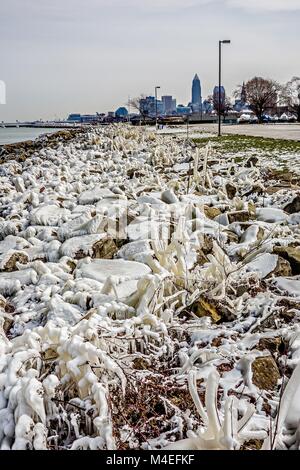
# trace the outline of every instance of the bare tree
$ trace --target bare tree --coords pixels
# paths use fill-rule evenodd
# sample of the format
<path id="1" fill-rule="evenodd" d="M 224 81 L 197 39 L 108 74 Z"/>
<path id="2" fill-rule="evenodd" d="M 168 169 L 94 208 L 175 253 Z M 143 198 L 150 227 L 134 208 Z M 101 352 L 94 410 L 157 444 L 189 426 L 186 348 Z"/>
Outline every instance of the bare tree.
<path id="1" fill-rule="evenodd" d="M 142 94 L 140 96 L 133 98 L 129 99 L 127 105 L 131 108 L 135 110 L 139 113 L 142 118 L 143 122 L 144 122 L 148 113 L 147 112 L 147 111 L 142 104 L 144 99 L 145 99 L 146 95 Z"/>
<path id="2" fill-rule="evenodd" d="M 281 85 L 275 81 L 270 79 L 265 79 L 261 77 L 254 77 L 245 84 L 246 93 L 248 102 L 250 107 L 257 117 L 260 123 L 263 121 L 263 116 L 266 112 L 276 108 L 279 99 L 279 95 L 282 89 Z"/>
<path id="3" fill-rule="evenodd" d="M 221 101 L 219 104 L 219 98 L 217 93 L 212 96 L 211 94 L 208 98 L 212 100 L 213 106 L 217 113 L 219 114 L 219 106 L 220 108 L 220 113 L 223 117 L 224 119 L 227 115 L 232 106 L 232 104 L 230 99 L 225 93 L 224 96 L 221 96 Z"/>
<path id="4" fill-rule="evenodd" d="M 299 121 L 300 123 L 300 77 L 293 77 L 284 87 L 282 94 L 282 101 L 287 105 L 290 112 L 296 115 L 298 123 Z"/>

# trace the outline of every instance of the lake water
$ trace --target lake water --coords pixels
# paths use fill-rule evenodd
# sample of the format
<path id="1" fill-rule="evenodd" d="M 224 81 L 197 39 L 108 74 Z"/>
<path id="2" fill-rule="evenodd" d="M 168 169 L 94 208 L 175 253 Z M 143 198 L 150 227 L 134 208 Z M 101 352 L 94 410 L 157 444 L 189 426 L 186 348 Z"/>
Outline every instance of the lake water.
<path id="1" fill-rule="evenodd" d="M 59 131 L 59 129 L 51 128 L 47 129 L 43 128 L 4 128 L 0 127 L 0 145 L 8 144 L 30 140 L 34 140 L 38 137 L 43 134 L 53 133 Z"/>

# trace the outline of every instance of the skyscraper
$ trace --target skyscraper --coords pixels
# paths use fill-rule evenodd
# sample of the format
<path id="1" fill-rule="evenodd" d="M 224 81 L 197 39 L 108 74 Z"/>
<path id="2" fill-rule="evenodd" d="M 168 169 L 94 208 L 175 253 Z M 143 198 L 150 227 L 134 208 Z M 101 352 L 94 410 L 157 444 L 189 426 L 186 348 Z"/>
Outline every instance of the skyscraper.
<path id="1" fill-rule="evenodd" d="M 192 103 L 191 101 L 193 111 L 196 112 L 201 112 L 202 107 L 202 103 L 201 88 L 200 80 L 197 74 L 196 74 L 193 80 L 192 85 Z"/>
<path id="2" fill-rule="evenodd" d="M 214 90 L 213 91 L 213 100 L 215 109 L 217 110 L 219 106 L 219 103 L 220 102 L 221 106 L 221 110 L 225 105 L 225 103 L 226 95 L 225 89 L 222 85 L 220 89 L 221 90 L 219 90 L 219 86 L 215 86 Z M 220 91 L 221 96 L 219 101 L 219 91 Z"/>
<path id="3" fill-rule="evenodd" d="M 162 96 L 163 110 L 164 114 L 168 115 L 169 114 L 173 114 L 171 113 L 176 112 L 176 99 L 173 99 L 173 97 L 169 95 L 164 95 L 166 96 Z"/>

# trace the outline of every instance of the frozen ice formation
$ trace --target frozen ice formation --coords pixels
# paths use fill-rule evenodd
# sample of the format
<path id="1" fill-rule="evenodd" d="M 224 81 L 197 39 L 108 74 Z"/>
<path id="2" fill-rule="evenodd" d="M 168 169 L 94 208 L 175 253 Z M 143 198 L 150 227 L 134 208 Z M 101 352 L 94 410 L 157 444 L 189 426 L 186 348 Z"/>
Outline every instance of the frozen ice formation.
<path id="1" fill-rule="evenodd" d="M 81 277 L 94 279 L 100 282 L 105 283 L 108 278 L 110 278 L 118 284 L 125 281 L 132 280 L 137 280 L 151 272 L 150 268 L 144 264 L 131 261 L 126 261 L 121 259 L 117 260 L 105 260 L 104 259 L 91 261 L 85 260 L 78 263 L 75 274 L 76 278 Z"/>
<path id="2" fill-rule="evenodd" d="M 10 159 L 2 163 L 0 206 L 0 449 L 234 449 L 247 448 L 300 449 L 300 373 L 300 278 L 298 188 L 279 185 L 267 175 L 268 161 L 248 166 L 246 154 L 235 161 L 230 153 L 216 156 L 210 145 L 200 150 L 180 132 L 158 134 L 148 129 L 122 125 L 89 129 L 55 147 L 45 146 L 21 161 Z M 284 165 L 293 164 L 293 158 L 284 155 Z"/>

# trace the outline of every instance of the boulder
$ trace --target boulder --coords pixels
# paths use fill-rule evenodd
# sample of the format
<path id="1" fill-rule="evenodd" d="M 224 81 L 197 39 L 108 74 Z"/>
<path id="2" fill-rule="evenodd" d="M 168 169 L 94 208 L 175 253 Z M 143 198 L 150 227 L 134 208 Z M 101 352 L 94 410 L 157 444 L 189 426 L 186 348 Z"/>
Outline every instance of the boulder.
<path id="1" fill-rule="evenodd" d="M 238 243 L 239 241 L 239 236 L 234 232 L 230 230 L 224 230 L 224 232 L 227 236 L 227 240 L 231 243 Z"/>
<path id="2" fill-rule="evenodd" d="M 0 310 L 1 314 L 0 321 L 0 329 L 1 327 L 1 321 L 3 321 L 3 330 L 5 334 L 9 334 L 8 333 L 11 328 L 13 324 L 13 319 L 14 307 L 8 303 L 7 302 L 5 298 L 1 295 L 0 296 Z"/>
<path id="3" fill-rule="evenodd" d="M 300 212 L 300 194 L 297 194 L 291 202 L 287 204 L 284 208 L 284 211 L 290 214 L 294 214 L 295 213 Z"/>
<path id="4" fill-rule="evenodd" d="M 92 279 L 104 284 L 107 280 L 109 278 L 117 284 L 127 284 L 131 281 L 135 281 L 136 285 L 138 280 L 151 273 L 151 269 L 146 265 L 138 262 L 130 261 L 126 261 L 122 259 L 116 259 L 112 260 L 104 259 L 97 259 L 89 262 L 82 260 L 78 262 L 76 269 L 74 273 L 76 279 L 85 278 Z M 129 292 L 130 295 L 132 292 Z"/>
<path id="5" fill-rule="evenodd" d="M 282 291 L 287 295 L 287 294 L 294 297 L 298 297 L 299 296 L 300 288 L 300 281 L 299 276 L 284 277 L 280 276 L 281 277 L 275 277 L 273 282 L 275 287 Z"/>
<path id="6" fill-rule="evenodd" d="M 244 442 L 240 448 L 240 450 L 247 450 L 245 451 L 252 450 L 260 450 L 262 447 L 264 441 L 263 440 L 255 439 L 251 439 L 249 440 Z"/>
<path id="7" fill-rule="evenodd" d="M 273 337 L 269 338 L 261 338 L 259 341 L 258 345 L 258 349 L 263 350 L 267 350 L 272 354 L 279 352 L 279 351 L 284 344 L 282 337 Z"/>
<path id="8" fill-rule="evenodd" d="M 292 275 L 292 271 L 290 263 L 285 259 L 283 257 L 279 256 L 278 258 L 277 265 L 275 269 L 271 275 L 274 276 L 278 277 L 281 276 L 285 277 L 290 276 Z"/>
<path id="9" fill-rule="evenodd" d="M 236 222 L 246 222 L 250 220 L 250 216 L 249 212 L 245 210 L 240 210 L 242 211 L 236 211 L 227 213 L 228 219 L 230 224 Z"/>
<path id="10" fill-rule="evenodd" d="M 248 243 L 246 244 L 252 243 L 250 244 L 255 243 L 258 241 L 262 240 L 264 236 L 264 232 L 263 228 L 256 224 L 252 224 L 243 232 L 240 238 L 240 243 Z"/>
<path id="11" fill-rule="evenodd" d="M 237 192 L 237 190 L 236 186 L 230 183 L 227 183 L 225 187 L 226 189 L 227 195 L 229 199 L 233 199 L 235 196 Z"/>
<path id="12" fill-rule="evenodd" d="M 206 300 L 202 298 L 200 298 L 193 306 L 193 311 L 198 317 L 202 317 L 207 316 L 211 318 L 214 324 L 220 321 L 222 317 L 218 312 L 216 308 L 216 307 Z"/>
<path id="13" fill-rule="evenodd" d="M 267 356 L 263 357 L 259 357 L 254 360 L 251 365 L 252 371 L 252 380 L 253 384 L 257 386 L 259 389 L 266 390 L 273 390 L 277 385 L 279 378 L 280 380 L 280 375 L 279 370 L 275 361 L 272 356 Z"/>
<path id="14" fill-rule="evenodd" d="M 278 256 L 273 254 L 267 253 L 262 253 L 264 254 L 259 254 L 253 259 L 248 263 L 246 264 L 244 269 L 248 272 L 253 273 L 257 273 L 260 279 L 263 279 L 270 275 L 274 275 L 275 272 L 278 265 Z"/>
<path id="15" fill-rule="evenodd" d="M 256 211 L 257 220 L 260 221 L 270 223 L 283 222 L 287 221 L 289 216 L 281 209 L 276 208 L 272 207 L 261 207 L 263 208 L 258 208 Z"/>
<path id="16" fill-rule="evenodd" d="M 118 251 L 118 247 L 115 242 L 112 238 L 105 238 L 95 243 L 92 248 L 93 250 L 93 258 L 104 259 L 112 259 L 117 252 Z"/>
<path id="17" fill-rule="evenodd" d="M 278 276 L 282 276 L 299 275 L 300 273 L 300 248 L 292 247 L 284 247 L 280 246 L 282 247 L 275 247 L 273 251 L 276 255 L 277 254 L 288 262 L 291 268 L 291 270 L 290 274 L 278 274 Z"/>
<path id="18" fill-rule="evenodd" d="M 264 187 L 260 184 L 254 184 L 251 189 L 250 189 L 244 193 L 243 192 L 243 197 L 247 197 L 251 195 L 251 194 L 255 194 L 259 195 L 263 193 L 264 191 Z"/>
<path id="19" fill-rule="evenodd" d="M 167 190 L 162 193 L 161 198 L 162 201 L 168 204 L 171 204 L 179 202 L 178 198 L 176 196 L 173 191 L 169 190 Z"/>
<path id="20" fill-rule="evenodd" d="M 234 312 L 226 300 L 224 299 L 220 301 L 203 296 L 193 304 L 193 312 L 199 317 L 203 317 L 207 316 L 212 319 L 213 323 L 217 323 L 221 321 L 228 321 L 233 320 L 234 316 Z"/>
<path id="21" fill-rule="evenodd" d="M 204 212 L 205 216 L 212 220 L 216 217 L 221 214 L 221 210 L 220 209 L 216 207 L 212 207 L 205 205 L 204 206 Z"/>
<path id="22" fill-rule="evenodd" d="M 259 160 L 256 156 L 251 156 L 247 161 L 245 165 L 245 166 L 249 168 L 253 166 L 256 166 Z"/>
<path id="23" fill-rule="evenodd" d="M 13 253 L 13 250 L 11 254 L 12 255 L 4 257 L 7 259 L 5 261 L 1 262 L 1 266 L 0 266 L 2 271 L 9 272 L 17 271 L 18 270 L 16 264 L 18 263 L 23 264 L 27 264 L 29 260 L 29 258 L 27 254 L 23 252 L 14 251 Z"/>

